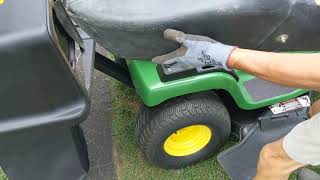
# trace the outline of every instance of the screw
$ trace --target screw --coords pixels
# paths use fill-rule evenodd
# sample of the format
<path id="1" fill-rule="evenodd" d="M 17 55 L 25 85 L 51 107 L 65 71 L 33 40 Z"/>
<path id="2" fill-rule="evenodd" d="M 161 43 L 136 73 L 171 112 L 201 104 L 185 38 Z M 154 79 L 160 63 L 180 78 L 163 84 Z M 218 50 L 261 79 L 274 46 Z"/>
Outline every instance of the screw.
<path id="1" fill-rule="evenodd" d="M 283 34 L 277 37 L 277 41 L 283 43 L 284 45 L 287 41 L 289 37 L 288 34 Z"/>

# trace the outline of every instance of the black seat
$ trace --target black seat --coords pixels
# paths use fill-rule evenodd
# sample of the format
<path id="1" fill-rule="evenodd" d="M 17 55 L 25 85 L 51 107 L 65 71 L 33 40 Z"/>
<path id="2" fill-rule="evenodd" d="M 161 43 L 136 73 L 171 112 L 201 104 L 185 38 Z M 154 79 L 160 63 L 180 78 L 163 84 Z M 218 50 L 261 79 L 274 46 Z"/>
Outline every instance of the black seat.
<path id="1" fill-rule="evenodd" d="M 163 31 L 167 28 L 173 28 L 190 33 L 205 35 L 212 37 L 222 42 L 246 48 L 274 51 L 279 50 L 318 50 L 320 46 L 320 25 L 318 21 L 320 18 L 319 8 L 314 1 L 306 0 L 293 1 L 289 0 L 206 0 L 199 1 L 190 0 L 118 0 L 65 0 L 66 6 L 74 20 L 101 44 L 112 52 L 122 57 L 129 58 L 140 58 L 144 59 L 169 52 L 179 45 L 163 40 L 162 35 Z"/>

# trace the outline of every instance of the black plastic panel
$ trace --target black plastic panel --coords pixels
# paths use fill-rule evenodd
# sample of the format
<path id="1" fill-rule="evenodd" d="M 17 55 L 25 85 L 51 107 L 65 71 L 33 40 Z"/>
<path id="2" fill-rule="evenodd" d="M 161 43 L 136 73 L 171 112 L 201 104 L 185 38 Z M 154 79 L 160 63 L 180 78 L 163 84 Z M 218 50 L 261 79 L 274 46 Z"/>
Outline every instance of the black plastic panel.
<path id="1" fill-rule="evenodd" d="M 158 65 L 157 67 L 157 71 L 160 79 L 162 82 L 166 82 L 176 80 L 183 78 L 189 77 L 191 76 L 195 76 L 203 74 L 211 73 L 216 72 L 222 72 L 230 75 L 234 77 L 237 82 L 240 79 L 234 71 L 226 71 L 220 68 L 211 67 L 205 66 L 207 67 L 203 67 L 195 68 L 179 72 L 171 72 L 167 69 L 171 68 L 169 66 L 168 68 L 163 65 Z"/>
<path id="2" fill-rule="evenodd" d="M 286 135 L 291 129 L 301 122 L 308 119 L 307 114 L 307 108 L 303 108 L 295 111 L 293 111 L 279 115 L 270 115 L 270 110 L 265 113 L 269 115 L 262 114 L 260 120 L 263 121 L 268 121 L 264 124 L 268 124 L 268 128 L 264 128 L 257 123 L 254 124 L 252 128 L 248 131 L 245 137 L 236 145 L 220 153 L 217 158 L 223 168 L 230 177 L 231 179 L 238 180 L 252 180 L 256 173 L 256 169 L 258 161 L 260 151 L 264 145 L 275 141 L 280 139 Z"/>
<path id="3" fill-rule="evenodd" d="M 315 0 L 300 0 L 298 1 L 292 1 L 293 3 L 287 16 L 275 31 L 264 41 L 259 45 L 258 49 L 264 50 L 283 51 L 297 51 L 302 50 L 309 51 L 307 50 L 320 51 L 320 25 L 319 21 L 320 17 L 320 6 L 315 4 Z M 281 43 L 279 37 L 287 35 L 287 39 L 285 43 Z"/>
<path id="4" fill-rule="evenodd" d="M 201 1 L 187 0 L 174 1 L 170 0 L 127 0 L 117 1 L 95 0 L 64 0 L 70 13 L 76 22 L 80 24 L 87 32 L 106 48 L 118 55 L 130 59 L 146 59 L 158 55 L 167 53 L 178 47 L 178 45 L 163 39 L 163 31 L 168 28 L 173 28 L 189 33 L 198 34 L 212 37 L 224 43 L 245 48 L 273 51 L 296 50 L 320 50 L 320 36 L 319 38 L 320 25 L 318 21 L 320 18 L 320 7 L 316 5 L 314 0 L 301 0 L 297 1 L 287 0 L 208 0 Z M 288 36 L 288 38 L 278 39 L 280 35 Z"/>
<path id="5" fill-rule="evenodd" d="M 0 6 L 0 17 L 7 17 L 0 21 L 0 80 L 1 84 L 0 93 L 0 133 L 10 131 L 31 127 L 51 124 L 56 123 L 75 124 L 85 120 L 88 114 L 89 106 L 89 101 L 86 89 L 81 86 L 73 73 L 66 56 L 57 40 L 57 35 L 54 29 L 54 23 L 51 10 L 47 1 L 41 0 L 24 1 L 16 0 L 10 0 Z"/>
<path id="6" fill-rule="evenodd" d="M 0 83 L 0 164 L 6 172 L 10 180 L 23 179 L 41 180 L 45 179 L 52 180 L 79 180 L 85 177 L 89 168 L 88 155 L 84 138 L 79 123 L 85 120 L 88 116 L 90 104 L 89 96 L 94 60 L 94 41 L 86 36 L 81 37 L 83 41 L 83 45 L 81 57 L 76 64 L 74 41 L 63 28 L 59 22 L 53 10 L 54 0 L 32 0 L 28 1 L 14 0 L 7 0 L 0 7 Z M 76 71 L 78 65 L 82 65 L 83 72 Z M 67 18 L 66 14 L 60 14 Z M 75 28 L 69 24 L 71 28 Z"/>
<path id="7" fill-rule="evenodd" d="M 287 87 L 285 86 L 281 86 L 277 84 L 257 78 L 255 79 L 254 79 L 247 81 L 244 82 L 244 85 L 247 91 L 251 97 L 253 101 L 258 102 L 256 101 L 261 101 L 267 99 L 273 98 L 274 97 L 283 95 L 288 94 L 296 90 L 296 88 Z"/>
<path id="8" fill-rule="evenodd" d="M 10 133 L 1 134 L 0 137 L 1 146 L 0 151 L 0 164 L 5 171 L 9 179 L 10 180 L 83 180 L 89 169 L 89 164 L 85 140 L 84 139 L 83 134 L 79 126 L 76 126 L 72 128 L 59 128 L 55 127 L 39 128 L 34 128 L 31 130 L 26 130 Z"/>

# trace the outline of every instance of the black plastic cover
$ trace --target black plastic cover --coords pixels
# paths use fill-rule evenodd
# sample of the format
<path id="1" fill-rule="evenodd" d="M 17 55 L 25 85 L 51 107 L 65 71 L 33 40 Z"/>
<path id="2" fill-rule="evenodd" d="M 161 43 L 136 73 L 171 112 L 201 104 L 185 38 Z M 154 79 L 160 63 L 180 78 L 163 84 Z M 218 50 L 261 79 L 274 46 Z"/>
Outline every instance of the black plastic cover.
<path id="1" fill-rule="evenodd" d="M 0 6 L 0 80 L 1 84 L 0 93 L 0 134 L 6 132 L 38 126 L 56 124 L 58 123 L 68 125 L 76 124 L 86 119 L 88 115 L 89 106 L 88 89 L 81 85 L 68 61 L 69 55 L 63 49 L 69 45 L 62 42 L 55 25 L 58 21 L 54 17 L 54 13 L 52 10 L 53 1 L 35 0 L 26 1 L 16 0 L 9 0 Z"/>
<path id="2" fill-rule="evenodd" d="M 15 0 L 9 0 L 0 5 L 0 100 L 0 165 L 5 171 L 9 179 L 56 180 L 80 180 L 85 178 L 89 168 L 89 163 L 86 145 L 79 123 L 85 120 L 88 116 L 90 103 L 89 98 L 94 60 L 95 50 L 94 46 L 95 42 L 84 33 L 78 34 L 61 5 L 58 11 L 53 10 L 54 3 L 59 6 L 59 1 L 49 0 L 31 0 L 27 1 Z M 75 58 L 75 43 L 73 38 L 77 36 L 83 43 L 81 48 L 82 54 L 79 59 Z M 82 71 L 77 71 L 80 67 Z"/>
<path id="3" fill-rule="evenodd" d="M 280 139 L 286 135 L 292 128 L 301 122 L 308 119 L 307 112 L 307 108 L 301 109 L 278 115 L 272 115 L 272 112 L 269 110 L 262 114 L 259 119 L 261 123 L 257 122 L 251 126 L 247 133 L 241 141 L 236 145 L 220 153 L 217 158 L 220 163 L 231 179 L 236 180 L 252 180 L 256 173 L 256 169 L 258 162 L 259 154 L 261 150 L 264 145 L 275 141 Z"/>
<path id="4" fill-rule="evenodd" d="M 304 50 L 320 50 L 320 25 L 318 22 L 320 18 L 320 8 L 314 0 L 205 0 L 201 1 L 187 0 L 124 0 L 120 1 L 114 0 L 65 0 L 69 12 L 77 23 L 78 23 L 94 38 L 107 49 L 122 57 L 132 59 L 145 59 L 153 57 L 157 55 L 168 53 L 178 47 L 178 45 L 163 39 L 163 31 L 168 28 L 178 29 L 187 33 L 198 34 L 212 37 L 224 43 L 241 47 L 246 48 L 271 51 Z"/>

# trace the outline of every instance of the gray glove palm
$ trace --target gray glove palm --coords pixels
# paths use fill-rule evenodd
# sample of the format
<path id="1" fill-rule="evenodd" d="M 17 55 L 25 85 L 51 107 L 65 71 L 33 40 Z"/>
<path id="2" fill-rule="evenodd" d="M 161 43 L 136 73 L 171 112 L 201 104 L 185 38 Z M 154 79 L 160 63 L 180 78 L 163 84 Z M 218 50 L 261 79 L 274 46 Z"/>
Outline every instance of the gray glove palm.
<path id="1" fill-rule="evenodd" d="M 177 42 L 182 44 L 182 46 L 176 50 L 168 54 L 160 56 L 155 57 L 151 60 L 155 63 L 159 64 L 163 64 L 169 66 L 172 71 L 178 72 L 199 67 L 210 66 L 214 66 L 217 68 L 223 69 L 228 71 L 230 70 L 227 65 L 230 55 L 236 47 L 232 46 L 225 45 L 208 37 L 197 35 L 186 34 L 180 31 L 175 30 L 171 29 L 167 29 L 164 33 L 164 38 L 172 41 Z"/>

